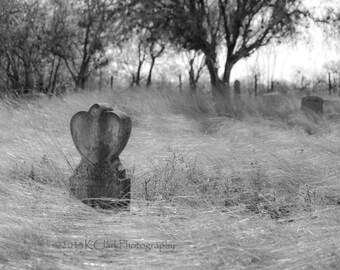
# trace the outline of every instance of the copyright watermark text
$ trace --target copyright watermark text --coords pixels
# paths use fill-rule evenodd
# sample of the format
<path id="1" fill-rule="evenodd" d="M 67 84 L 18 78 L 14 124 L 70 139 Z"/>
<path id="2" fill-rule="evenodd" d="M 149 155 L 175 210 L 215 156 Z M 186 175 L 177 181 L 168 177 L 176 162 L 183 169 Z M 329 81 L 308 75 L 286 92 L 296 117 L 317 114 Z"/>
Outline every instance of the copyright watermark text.
<path id="1" fill-rule="evenodd" d="M 106 239 L 83 239 L 85 240 L 67 241 L 62 241 L 54 243 L 53 246 L 60 249 L 79 249 L 92 251 L 95 250 L 130 250 L 134 249 L 147 251 L 156 250 L 160 252 L 169 251 L 175 251 L 177 245 L 166 240 L 162 242 L 149 242 L 151 243 L 140 241 L 134 241 L 118 239 L 112 239 L 114 240 Z"/>

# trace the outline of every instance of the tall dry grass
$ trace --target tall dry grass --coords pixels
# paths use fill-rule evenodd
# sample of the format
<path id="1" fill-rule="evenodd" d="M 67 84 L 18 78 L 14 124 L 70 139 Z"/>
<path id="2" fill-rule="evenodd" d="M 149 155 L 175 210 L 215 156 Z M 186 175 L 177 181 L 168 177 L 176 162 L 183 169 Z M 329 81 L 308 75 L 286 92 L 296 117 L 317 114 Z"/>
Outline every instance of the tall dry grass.
<path id="1" fill-rule="evenodd" d="M 0 263 L 7 269 L 138 269 L 142 268 L 155 269 L 191 269 L 336 269 L 340 267 L 339 185 L 340 127 L 336 118 L 318 117 L 304 114 L 300 111 L 298 97 L 285 97 L 281 105 L 273 105 L 262 98 L 254 99 L 243 98 L 243 103 L 232 109 L 234 118 L 217 116 L 213 102 L 201 92 L 195 98 L 167 89 L 150 89 L 119 89 L 115 91 L 75 93 L 62 98 L 2 102 L 0 109 L 1 138 L 0 215 Z M 132 203 L 130 212 L 98 211 L 82 204 L 68 193 L 68 178 L 81 159 L 71 140 L 68 121 L 76 111 L 88 109 L 92 104 L 104 102 L 125 111 L 132 117 L 133 129 L 130 141 L 120 157 L 132 178 Z M 142 248 L 115 247 L 96 249 L 84 243 L 93 243 L 98 239 L 126 241 L 145 244 Z"/>

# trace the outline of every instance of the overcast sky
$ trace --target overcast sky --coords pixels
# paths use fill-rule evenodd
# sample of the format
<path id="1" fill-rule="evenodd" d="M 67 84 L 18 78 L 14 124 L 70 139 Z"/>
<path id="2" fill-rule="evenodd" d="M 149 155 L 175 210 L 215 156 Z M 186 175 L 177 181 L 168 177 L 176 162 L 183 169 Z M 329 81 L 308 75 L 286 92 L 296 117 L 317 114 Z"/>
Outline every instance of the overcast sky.
<path id="1" fill-rule="evenodd" d="M 254 70 L 261 70 L 264 76 L 274 74 L 274 80 L 295 80 L 297 72 L 299 71 L 307 77 L 312 77 L 323 72 L 324 70 L 323 65 L 332 60 L 340 60 L 340 49 L 334 45 L 339 42 L 339 37 L 337 41 L 328 37 L 328 40 L 320 27 L 313 24 L 312 24 L 308 33 L 295 44 L 289 44 L 275 45 L 262 49 L 246 60 L 239 63 L 234 68 L 232 76 L 232 80 L 246 76 L 248 71 L 251 75 Z M 324 1 L 318 0 L 306 0 L 309 8 L 315 8 L 318 12 L 324 5 L 336 6 L 340 7 L 340 0 L 328 0 Z M 307 36 L 308 40 L 304 40 Z"/>

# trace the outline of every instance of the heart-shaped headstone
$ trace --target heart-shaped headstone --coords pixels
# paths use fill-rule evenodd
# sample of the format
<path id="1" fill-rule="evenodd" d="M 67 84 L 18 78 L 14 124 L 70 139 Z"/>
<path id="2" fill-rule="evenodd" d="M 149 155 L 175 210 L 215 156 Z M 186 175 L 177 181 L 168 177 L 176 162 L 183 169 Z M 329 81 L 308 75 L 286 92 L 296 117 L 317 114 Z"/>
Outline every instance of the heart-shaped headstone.
<path id="1" fill-rule="evenodd" d="M 112 157 L 113 156 L 119 156 L 125 147 L 129 139 L 132 126 L 130 118 L 122 112 L 113 111 L 113 108 L 105 104 L 94 104 L 88 112 L 82 111 L 75 114 L 71 120 L 70 126 L 72 138 L 79 153 L 91 163 L 96 164 Z"/>

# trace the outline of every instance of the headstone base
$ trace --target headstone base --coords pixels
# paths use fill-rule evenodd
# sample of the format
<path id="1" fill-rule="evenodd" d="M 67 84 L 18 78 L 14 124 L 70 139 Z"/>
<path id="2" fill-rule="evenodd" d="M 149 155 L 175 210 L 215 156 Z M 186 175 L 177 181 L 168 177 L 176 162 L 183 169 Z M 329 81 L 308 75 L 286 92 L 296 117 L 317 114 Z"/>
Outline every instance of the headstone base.
<path id="1" fill-rule="evenodd" d="M 91 164 L 90 162 L 83 158 L 73 174 L 70 178 L 70 189 L 72 194 L 86 204 L 93 207 L 97 207 L 105 209 L 116 208 L 129 208 L 131 187 L 131 181 L 128 177 L 127 179 L 125 170 L 121 164 L 119 158 L 115 157 L 110 160 L 105 160 L 98 164 Z"/>

